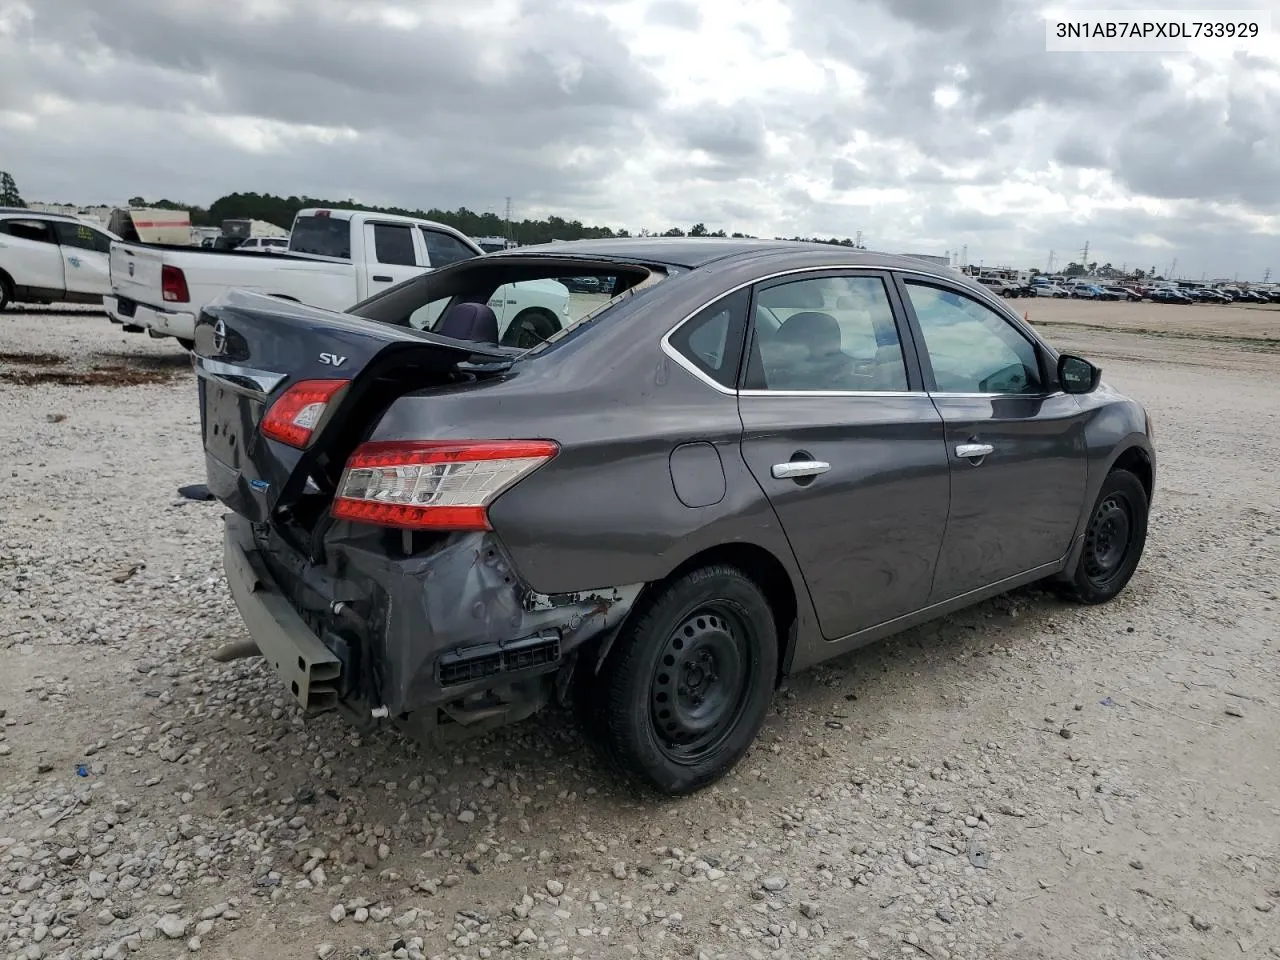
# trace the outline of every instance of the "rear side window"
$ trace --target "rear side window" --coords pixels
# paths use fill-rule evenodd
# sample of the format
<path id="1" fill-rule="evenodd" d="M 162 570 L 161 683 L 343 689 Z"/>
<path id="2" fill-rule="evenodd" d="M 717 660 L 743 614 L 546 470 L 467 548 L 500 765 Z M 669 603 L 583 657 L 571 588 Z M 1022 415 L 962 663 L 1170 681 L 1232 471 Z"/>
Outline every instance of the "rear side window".
<path id="1" fill-rule="evenodd" d="M 476 256 L 475 252 L 469 248 L 455 237 L 438 231 L 420 227 L 427 248 L 429 265 L 434 268 L 438 268 Z"/>
<path id="2" fill-rule="evenodd" d="M 416 264 L 411 228 L 406 226 L 383 224 L 374 224 L 374 237 L 375 257 L 378 263 L 393 265 L 405 265 L 412 266 Z"/>
<path id="3" fill-rule="evenodd" d="M 293 252 L 310 254 L 343 259 L 351 259 L 350 234 L 351 225 L 349 219 L 341 219 L 311 216 L 296 218 L 290 240 L 290 248 Z"/>
<path id="4" fill-rule="evenodd" d="M 6 234 L 19 239 L 37 242 L 57 243 L 54 234 L 49 224 L 45 221 L 27 220 L 6 220 L 0 222 L 0 233 Z"/>
<path id="5" fill-rule="evenodd" d="M 679 328 L 670 338 L 671 346 L 701 372 L 723 386 L 732 389 L 736 386 L 745 331 L 745 320 L 749 291 L 744 289 L 721 299 L 710 305 Z"/>

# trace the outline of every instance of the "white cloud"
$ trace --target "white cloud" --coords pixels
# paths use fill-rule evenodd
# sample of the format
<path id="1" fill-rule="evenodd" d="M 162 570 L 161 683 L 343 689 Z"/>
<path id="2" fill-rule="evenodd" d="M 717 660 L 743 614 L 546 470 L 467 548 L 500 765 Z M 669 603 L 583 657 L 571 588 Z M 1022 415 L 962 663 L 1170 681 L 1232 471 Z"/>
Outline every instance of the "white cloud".
<path id="1" fill-rule="evenodd" d="M 520 216 L 547 215 L 653 230 L 694 223 L 761 234 L 865 235 L 874 248 L 940 253 L 967 245 L 974 261 L 1036 263 L 1090 243 L 1092 257 L 1117 263 L 1176 257 L 1192 273 L 1257 275 L 1273 263 L 1280 228 L 1280 47 L 1274 40 L 1245 54 L 1047 54 L 1039 6 L 1030 0 L 696 0 L 229 0 L 220 4 L 189 0 L 0 0 L 0 161 L 31 200 L 117 201 L 135 194 L 205 203 L 234 190 L 361 198 L 364 202 L 497 210 L 510 195 Z M 1278 26 L 1280 1 L 1268 0 Z"/>

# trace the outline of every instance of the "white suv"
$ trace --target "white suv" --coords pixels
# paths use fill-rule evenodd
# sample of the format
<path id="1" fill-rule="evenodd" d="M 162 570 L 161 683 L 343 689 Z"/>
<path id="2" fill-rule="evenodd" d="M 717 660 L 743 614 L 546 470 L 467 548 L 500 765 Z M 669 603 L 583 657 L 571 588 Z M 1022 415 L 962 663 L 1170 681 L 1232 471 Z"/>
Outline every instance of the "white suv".
<path id="1" fill-rule="evenodd" d="M 57 302 L 100 303 L 104 295 L 110 292 L 109 273 L 109 252 L 112 241 L 120 239 L 106 230 L 67 215 L 43 213 L 19 208 L 0 208 L 0 311 L 12 302 L 47 303 Z"/>

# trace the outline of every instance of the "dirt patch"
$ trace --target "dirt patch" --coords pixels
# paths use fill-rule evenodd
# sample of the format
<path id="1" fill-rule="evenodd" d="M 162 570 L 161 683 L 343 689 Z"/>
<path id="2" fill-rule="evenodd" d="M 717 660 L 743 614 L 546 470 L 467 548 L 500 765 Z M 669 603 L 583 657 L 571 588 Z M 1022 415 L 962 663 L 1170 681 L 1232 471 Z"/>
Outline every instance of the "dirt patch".
<path id="1" fill-rule="evenodd" d="M 58 354 L 46 353 L 16 352 L 0 352 L 0 362 L 33 366 L 54 366 L 66 362 L 67 358 Z"/>
<path id="2" fill-rule="evenodd" d="M 51 384 L 62 386 L 93 386 L 116 387 L 167 383 L 177 378 L 181 372 L 180 368 L 110 365 L 96 365 L 88 370 L 14 370 L 0 371 L 0 380 L 22 386 Z"/>
<path id="3" fill-rule="evenodd" d="M 100 352 L 91 356 L 95 360 L 88 369 L 76 369 L 67 357 L 52 353 L 26 352 L 0 352 L 0 361 L 19 368 L 0 371 L 0 381 L 26 386 L 50 384 L 61 386 L 97 386 L 114 387 L 169 383 L 191 369 L 189 355 L 139 355 L 123 353 Z"/>

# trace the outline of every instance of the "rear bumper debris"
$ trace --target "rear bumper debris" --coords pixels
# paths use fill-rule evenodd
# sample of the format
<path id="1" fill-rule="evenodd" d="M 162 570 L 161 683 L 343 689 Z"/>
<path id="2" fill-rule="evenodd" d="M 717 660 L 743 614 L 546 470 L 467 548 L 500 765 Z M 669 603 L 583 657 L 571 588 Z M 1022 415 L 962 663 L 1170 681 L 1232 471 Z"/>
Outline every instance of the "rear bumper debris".
<path id="1" fill-rule="evenodd" d="M 305 710 L 316 712 L 337 706 L 337 686 L 341 666 L 336 656 L 320 641 L 294 609 L 267 572 L 257 551 L 237 536 L 229 523 L 224 543 L 224 563 L 229 589 L 251 636 L 264 657 L 272 666 Z"/>
<path id="2" fill-rule="evenodd" d="M 339 522 L 324 540 L 324 562 L 312 563 L 268 528 L 230 513 L 226 516 L 226 568 L 233 595 L 252 637 L 295 696 L 311 711 L 337 705 L 353 715 L 366 717 L 385 706 L 392 721 L 435 734 L 446 726 L 480 731 L 522 718 L 549 700 L 566 680 L 583 645 L 606 636 L 620 625 L 644 586 L 640 584 L 552 596 L 534 593 L 521 582 L 493 533 L 456 534 L 410 556 L 389 556 L 384 530 Z"/>

